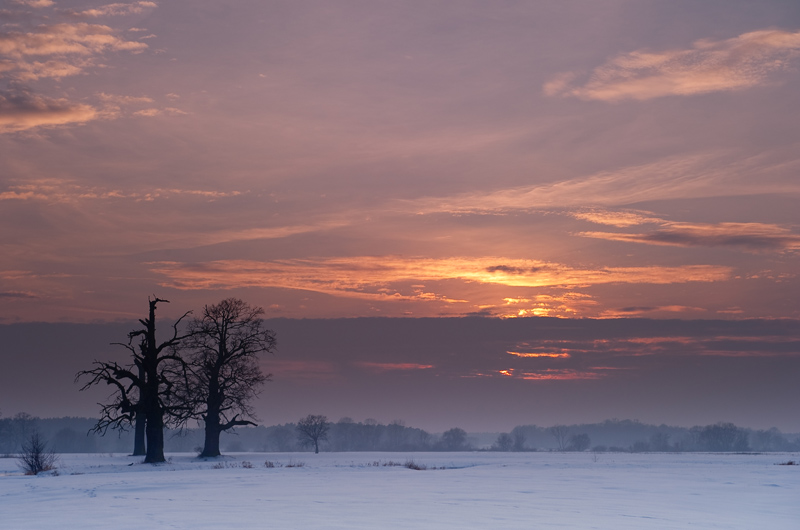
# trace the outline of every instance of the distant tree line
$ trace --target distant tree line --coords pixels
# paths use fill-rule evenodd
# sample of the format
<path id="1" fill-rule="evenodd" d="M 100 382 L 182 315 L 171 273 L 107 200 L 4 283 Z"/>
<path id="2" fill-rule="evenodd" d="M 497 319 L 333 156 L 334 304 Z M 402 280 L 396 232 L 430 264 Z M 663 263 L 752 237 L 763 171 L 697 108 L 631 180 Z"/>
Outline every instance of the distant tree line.
<path id="1" fill-rule="evenodd" d="M 775 428 L 764 430 L 756 430 L 741 428 L 732 423 L 726 422 L 688 428 L 660 425 L 650 425 L 631 420 L 607 420 L 603 423 L 575 425 L 555 425 L 547 428 L 534 425 L 517 426 L 511 432 L 499 435 L 491 450 L 500 451 L 519 451 L 542 450 L 568 451 L 625 452 L 745 452 L 800 451 L 800 435 L 785 435 Z"/>
<path id="2" fill-rule="evenodd" d="M 386 424 L 370 419 L 358 422 L 346 417 L 334 422 L 325 421 L 328 427 L 325 439 L 319 440 L 319 451 L 449 451 L 472 450 L 513 451 L 556 451 L 679 452 L 699 451 L 722 452 L 741 452 L 800 451 L 800 434 L 785 434 L 775 428 L 763 430 L 743 429 L 727 422 L 689 428 L 658 426 L 627 420 L 565 426 L 564 446 L 561 450 L 551 428 L 528 425 L 516 427 L 509 432 L 497 435 L 491 445 L 476 443 L 477 436 L 467 434 L 463 429 L 453 428 L 440 434 L 433 434 L 421 429 L 407 426 L 401 420 Z M 0 455 L 13 455 L 19 453 L 24 441 L 37 431 L 56 453 L 129 453 L 133 442 L 133 431 L 110 433 L 104 435 L 89 431 L 97 421 L 89 418 L 36 418 L 24 412 L 10 417 L 0 417 Z M 290 452 L 315 450 L 313 445 L 303 443 L 298 435 L 298 422 L 272 426 L 248 426 L 221 433 L 220 451 Z M 165 451 L 202 453 L 206 432 L 201 428 L 169 428 L 164 431 Z"/>

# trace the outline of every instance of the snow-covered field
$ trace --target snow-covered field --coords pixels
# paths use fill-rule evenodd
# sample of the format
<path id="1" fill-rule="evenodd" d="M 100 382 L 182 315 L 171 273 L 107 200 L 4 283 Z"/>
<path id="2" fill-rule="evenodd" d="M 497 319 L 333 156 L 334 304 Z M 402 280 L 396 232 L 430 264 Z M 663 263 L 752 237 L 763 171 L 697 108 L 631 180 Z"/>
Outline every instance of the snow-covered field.
<path id="1" fill-rule="evenodd" d="M 579 528 L 630 529 L 671 528 L 800 529 L 800 467 L 775 464 L 799 459 L 797 454 L 734 455 L 730 454 L 448 453 L 242 453 L 204 462 L 186 454 L 169 455 L 171 463 L 156 466 L 141 464 L 141 458 L 117 455 L 62 455 L 57 475 L 22 476 L 14 459 L 0 459 L 0 527 L 9 529 L 242 528 L 309 529 L 466 528 L 497 529 Z M 382 464 L 410 461 L 429 467 L 424 471 Z M 264 467 L 267 460 L 277 465 L 273 468 Z"/>

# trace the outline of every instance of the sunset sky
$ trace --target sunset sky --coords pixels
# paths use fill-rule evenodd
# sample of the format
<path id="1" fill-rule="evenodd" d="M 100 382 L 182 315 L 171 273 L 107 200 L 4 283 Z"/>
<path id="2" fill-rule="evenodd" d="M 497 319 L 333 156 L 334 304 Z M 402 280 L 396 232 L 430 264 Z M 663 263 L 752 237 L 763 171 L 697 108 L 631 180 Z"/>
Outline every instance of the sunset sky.
<path id="1" fill-rule="evenodd" d="M 333 417 L 387 414 L 431 427 L 458 417 L 470 422 L 466 397 L 434 411 L 400 398 L 409 380 L 422 389 L 417 395 L 483 396 L 474 428 L 537 422 L 602 419 L 630 414 L 657 422 L 711 422 L 728 419 L 800 430 L 800 392 L 786 373 L 800 374 L 800 86 L 800 4 L 794 0 L 311 1 L 183 0 L 106 3 L 94 1 L 0 0 L 0 319 L 5 337 L 27 337 L 33 322 L 96 326 L 104 339 L 78 357 L 103 357 L 106 333 L 145 315 L 148 295 L 170 299 L 158 315 L 166 320 L 234 295 L 266 310 L 278 333 L 279 353 L 263 365 L 277 376 L 264 398 L 264 421 L 292 421 L 315 405 L 298 390 L 315 374 L 342 397 L 317 408 Z M 313 329 L 350 317 L 400 317 L 404 320 L 346 320 L 355 335 L 386 328 L 370 342 L 290 340 L 302 318 Z M 283 386 L 303 404 L 271 418 L 268 403 Z M 538 417 L 530 403 L 565 395 L 582 396 L 594 409 L 558 397 L 561 408 Z M 25 409 L 23 388 L 0 391 L 2 414 Z M 466 317 L 487 334 L 467 342 L 451 317 Z M 92 414 L 96 402 L 70 389 L 75 413 Z M 365 382 L 383 378 L 394 393 L 378 400 Z M 2 346 L 21 371 L 34 358 Z M 629 411 L 622 404 L 653 387 L 655 393 Z M 664 404 L 693 384 L 682 406 Z M 531 326 L 527 332 L 509 332 L 513 317 Z M 70 412 L 31 405 L 26 409 L 44 415 Z M 57 354 L 54 341 L 40 355 Z"/>

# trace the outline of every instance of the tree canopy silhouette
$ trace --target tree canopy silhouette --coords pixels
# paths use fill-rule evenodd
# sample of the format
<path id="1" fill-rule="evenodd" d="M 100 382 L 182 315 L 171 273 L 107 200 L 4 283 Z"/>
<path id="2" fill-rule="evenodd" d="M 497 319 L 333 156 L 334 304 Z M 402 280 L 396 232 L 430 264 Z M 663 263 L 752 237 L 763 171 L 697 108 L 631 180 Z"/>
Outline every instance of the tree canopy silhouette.
<path id="1" fill-rule="evenodd" d="M 200 457 L 215 457 L 220 455 L 220 434 L 237 426 L 257 425 L 247 418 L 254 418 L 254 412 L 249 402 L 258 395 L 259 389 L 272 375 L 262 373 L 258 363 L 258 354 L 274 351 L 276 344 L 275 332 L 263 327 L 263 308 L 253 307 L 239 299 L 228 298 L 214 305 L 204 307 L 202 316 L 193 320 L 189 326 L 190 337 L 186 344 L 191 352 L 188 357 L 190 368 L 189 384 L 186 390 L 185 399 L 192 409 L 192 415 L 204 421 L 205 436 L 204 447 Z"/>
<path id="2" fill-rule="evenodd" d="M 178 397 L 176 386 L 187 377 L 186 364 L 178 352 L 178 346 L 189 335 L 179 333 L 180 322 L 191 313 L 187 311 L 173 324 L 171 338 L 159 343 L 156 337 L 156 310 L 159 303 L 170 303 L 154 296 L 149 302 L 148 318 L 138 320 L 144 327 L 128 332 L 128 343 L 115 343 L 128 349 L 132 355 L 132 363 L 123 367 L 114 362 L 94 361 L 94 369 L 78 372 L 76 380 L 88 376 L 88 381 L 80 390 L 103 383 L 113 386 L 115 390 L 111 403 L 101 404 L 101 417 L 93 430 L 103 433 L 109 428 L 125 428 L 135 422 L 138 428 L 143 419 L 146 444 L 145 463 L 164 463 L 164 426 L 171 423 L 178 424 L 186 420 L 188 412 L 187 404 Z M 137 441 L 135 449 L 140 449 Z"/>

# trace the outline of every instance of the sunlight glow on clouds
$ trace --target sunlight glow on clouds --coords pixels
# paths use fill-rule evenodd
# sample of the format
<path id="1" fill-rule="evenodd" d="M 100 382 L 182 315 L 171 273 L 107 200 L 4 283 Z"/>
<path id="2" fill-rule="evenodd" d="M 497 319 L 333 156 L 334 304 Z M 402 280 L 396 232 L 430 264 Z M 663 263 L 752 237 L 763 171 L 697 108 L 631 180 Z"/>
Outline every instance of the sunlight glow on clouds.
<path id="1" fill-rule="evenodd" d="M 83 123 L 98 118 L 97 110 L 86 104 L 70 102 L 66 99 L 55 99 L 35 94 L 26 90 L 18 89 L 12 91 L 0 92 L 0 133 L 9 132 L 15 132 L 42 126 L 54 126 L 74 123 Z"/>
<path id="2" fill-rule="evenodd" d="M 543 353 L 527 352 L 507 351 L 506 353 L 513 356 L 525 358 L 570 358 L 570 353 Z"/>
<path id="3" fill-rule="evenodd" d="M 618 56 L 594 70 L 586 83 L 578 85 L 576 73 L 563 73 L 554 77 L 544 85 L 543 92 L 549 96 L 573 96 L 582 99 L 614 102 L 626 99 L 644 100 L 672 95 L 687 96 L 722 91 L 742 90 L 770 82 L 770 74 L 786 69 L 800 56 L 800 32 L 788 32 L 780 30 L 762 30 L 742 34 L 737 37 L 720 41 L 705 39 L 696 41 L 691 49 L 658 52 L 639 50 Z"/>
<path id="4" fill-rule="evenodd" d="M 401 294 L 393 285 L 410 281 L 461 280 L 467 282 L 519 287 L 578 286 L 602 284 L 637 283 L 664 284 L 692 282 L 715 282 L 729 278 L 731 271 L 728 267 L 697 265 L 678 267 L 631 267 L 584 269 L 534 260 L 508 259 L 497 257 L 443 259 L 359 256 L 344 258 L 280 260 L 268 262 L 229 260 L 199 263 L 160 262 L 151 264 L 151 270 L 168 278 L 162 285 L 183 290 L 210 289 L 229 289 L 245 287 L 279 287 L 314 291 L 339 296 L 372 299 L 440 300 L 449 303 L 457 303 L 466 301 L 438 294 L 425 293 L 418 290 L 413 294 Z"/>
<path id="5" fill-rule="evenodd" d="M 148 48 L 147 44 L 126 39 L 118 35 L 118 31 L 106 25 L 81 22 L 62 22 L 50 23 L 48 17 L 48 23 L 24 26 L 14 23 L 7 23 L 0 26 L 0 73 L 6 86 L 0 86 L 0 133 L 10 133 L 41 127 L 49 127 L 84 123 L 103 117 L 113 117 L 107 112 L 101 111 L 85 103 L 78 103 L 63 97 L 55 98 L 38 94 L 30 87 L 19 85 L 43 79 L 52 79 L 56 80 L 85 73 L 91 69 L 102 66 L 98 61 L 106 52 L 115 51 L 139 53 Z M 134 4 L 113 4 L 102 9 L 115 14 L 137 13 L 146 7 L 156 7 L 153 2 L 138 2 Z M 30 1 L 17 4 L 35 8 L 50 7 L 54 3 L 45 1 Z"/>

